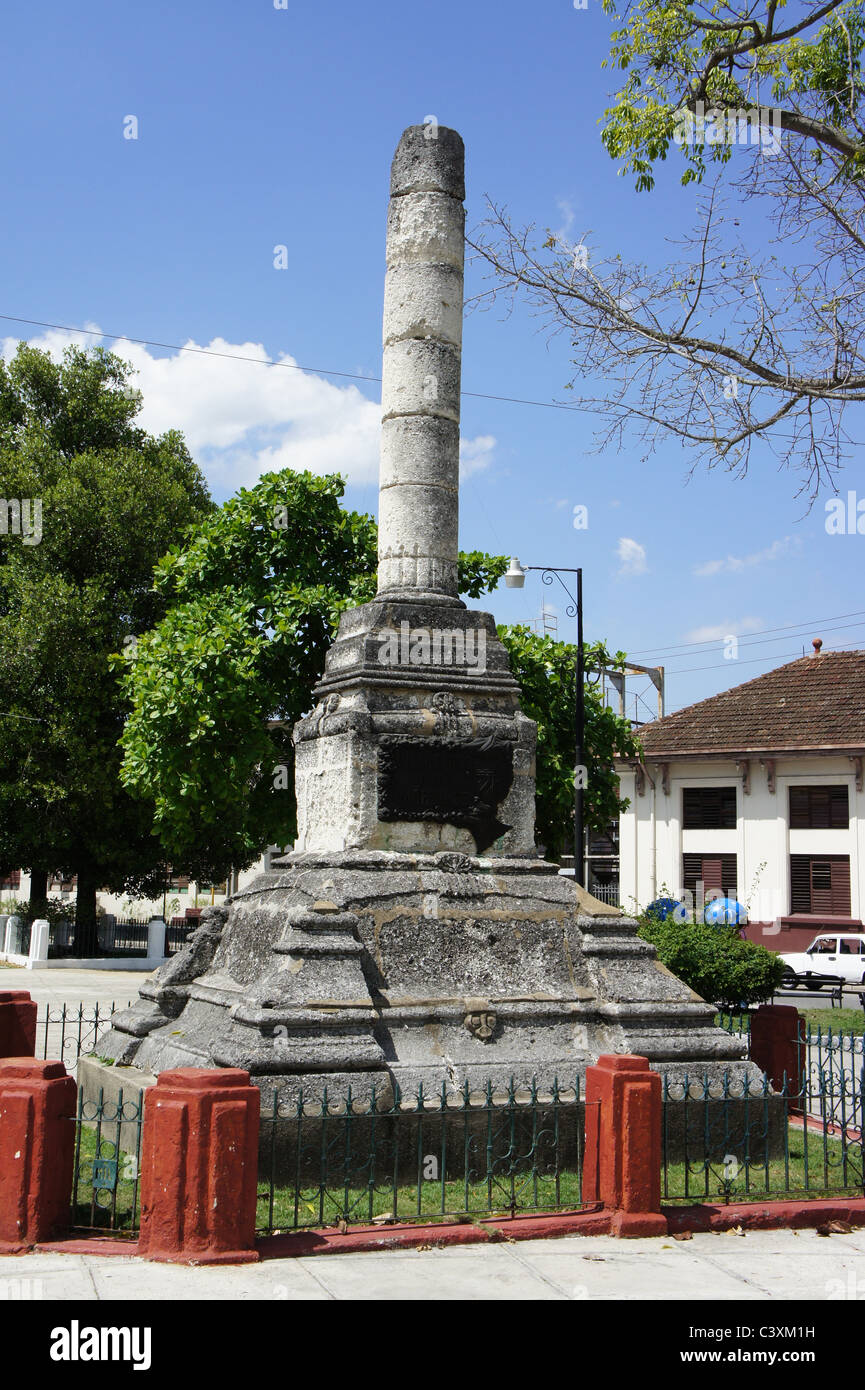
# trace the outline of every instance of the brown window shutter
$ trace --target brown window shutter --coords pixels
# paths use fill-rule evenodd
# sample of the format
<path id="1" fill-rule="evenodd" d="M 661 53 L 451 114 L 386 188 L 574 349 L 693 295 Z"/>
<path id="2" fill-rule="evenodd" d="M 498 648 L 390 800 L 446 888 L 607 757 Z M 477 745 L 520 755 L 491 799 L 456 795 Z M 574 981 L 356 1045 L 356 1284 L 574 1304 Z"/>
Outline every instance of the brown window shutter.
<path id="1" fill-rule="evenodd" d="M 850 866 L 848 857 L 838 857 L 831 862 L 831 910 L 833 915 L 844 916 L 849 916 L 851 911 L 850 876 Z"/>
<path id="2" fill-rule="evenodd" d="M 791 913 L 834 916 L 849 916 L 851 911 L 850 874 L 849 856 L 818 856 L 792 855 L 790 859 Z"/>
<path id="3" fill-rule="evenodd" d="M 790 855 L 791 875 L 791 914 L 806 914 L 811 912 L 811 895 L 810 860 L 809 856 L 795 855 Z"/>
<path id="4" fill-rule="evenodd" d="M 722 887 L 726 896 L 736 898 L 738 891 L 737 868 L 737 855 L 723 855 L 722 860 Z"/>
<path id="5" fill-rule="evenodd" d="M 702 880 L 706 897 L 711 892 L 720 892 L 729 897 L 737 897 L 737 855 L 716 855 L 684 854 L 683 859 L 683 888 L 696 896 L 698 882 Z"/>
<path id="6" fill-rule="evenodd" d="M 789 813 L 790 829 L 810 829 L 808 787 L 791 787 L 789 795 L 790 802 Z"/>
<path id="7" fill-rule="evenodd" d="M 789 801 L 789 821 L 791 829 L 849 828 L 848 790 L 846 785 L 832 786 L 791 787 Z"/>
<path id="8" fill-rule="evenodd" d="M 832 865 L 826 858 L 815 858 L 811 858 L 810 865 L 811 893 L 811 911 L 816 914 L 832 914 Z"/>
<path id="9" fill-rule="evenodd" d="M 710 891 L 723 891 L 723 857 L 719 856 L 714 857 L 702 856 L 702 876 L 707 896 Z"/>
<path id="10" fill-rule="evenodd" d="M 727 829 L 736 827 L 736 786 L 703 788 L 683 788 L 683 829 Z"/>

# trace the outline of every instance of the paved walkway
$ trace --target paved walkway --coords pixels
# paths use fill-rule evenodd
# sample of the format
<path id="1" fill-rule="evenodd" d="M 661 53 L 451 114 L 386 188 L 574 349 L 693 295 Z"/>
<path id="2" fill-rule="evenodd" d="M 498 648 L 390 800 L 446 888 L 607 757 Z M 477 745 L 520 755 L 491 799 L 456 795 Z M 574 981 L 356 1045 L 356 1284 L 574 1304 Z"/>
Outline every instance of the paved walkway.
<path id="1" fill-rule="evenodd" d="M 568 1237 L 489 1246 L 331 1255 L 275 1260 L 231 1268 L 198 1268 L 150 1263 L 136 1258 L 50 1254 L 0 1258 L 0 1299 L 88 1300 L 321 1300 L 508 1301 L 685 1300 L 738 1302 L 798 1299 L 846 1301 L 865 1298 L 865 1229 L 850 1234 L 821 1237 L 809 1230 L 695 1235 L 689 1242 L 664 1238 L 622 1241 L 606 1237 Z"/>
<path id="2" fill-rule="evenodd" d="M 100 1010 L 114 1003 L 120 1007 L 137 998 L 140 985 L 151 976 L 147 972 L 126 970 L 46 969 L 27 969 L 23 967 L 8 967 L 4 965 L 0 969 L 0 990 L 15 989 L 27 990 L 40 1007 L 50 1006 L 52 1010 L 65 1004 L 77 1006 L 82 1001 L 86 1006 L 99 1002 Z"/>

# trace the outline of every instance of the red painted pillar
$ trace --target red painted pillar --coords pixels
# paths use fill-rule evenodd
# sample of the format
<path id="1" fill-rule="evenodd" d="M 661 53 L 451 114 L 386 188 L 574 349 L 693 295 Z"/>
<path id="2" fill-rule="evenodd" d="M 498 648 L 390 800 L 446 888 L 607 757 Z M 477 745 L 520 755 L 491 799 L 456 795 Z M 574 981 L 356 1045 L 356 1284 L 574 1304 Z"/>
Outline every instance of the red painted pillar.
<path id="1" fill-rule="evenodd" d="M 754 1012 L 751 1019 L 750 1042 L 750 1057 L 768 1077 L 773 1089 L 786 1092 L 790 1102 L 789 1109 L 797 1114 L 802 1110 L 801 1087 L 806 1065 L 806 1042 L 805 1021 L 793 1005 L 763 1005 Z"/>
<path id="2" fill-rule="evenodd" d="M 20 990 L 0 991 L 0 1058 L 18 1058 L 35 1055 L 37 1008 L 28 991 Z"/>
<path id="3" fill-rule="evenodd" d="M 613 1212 L 611 1233 L 620 1236 L 647 1236 L 667 1233 L 667 1222 L 660 1209 L 662 1152 L 661 1145 L 661 1077 L 650 1069 L 647 1058 L 630 1055 L 603 1055 L 586 1072 L 586 1138 L 583 1181 L 584 1201 L 599 1201 Z"/>
<path id="4" fill-rule="evenodd" d="M 0 1253 L 18 1253 L 53 1237 L 68 1224 L 72 1195 L 77 1087 L 61 1062 L 21 1057 L 0 1060 Z"/>
<path id="5" fill-rule="evenodd" d="M 255 1241 L 260 1093 L 243 1069 L 214 1070 L 193 1068 L 164 1071 L 145 1095 L 141 1167 L 141 1217 L 139 1253 L 151 1259 L 196 1264 L 238 1263 L 258 1260 Z"/>

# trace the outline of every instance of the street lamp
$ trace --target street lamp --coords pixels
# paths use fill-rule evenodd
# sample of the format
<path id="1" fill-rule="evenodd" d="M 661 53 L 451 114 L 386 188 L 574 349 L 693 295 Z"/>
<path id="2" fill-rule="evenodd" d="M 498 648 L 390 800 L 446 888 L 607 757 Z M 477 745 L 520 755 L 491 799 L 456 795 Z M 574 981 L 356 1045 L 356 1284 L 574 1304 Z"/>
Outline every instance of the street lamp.
<path id="1" fill-rule="evenodd" d="M 529 566 L 521 566 L 518 557 L 512 557 L 504 579 L 508 588 L 520 588 L 524 586 L 526 573 L 533 571 L 541 572 L 544 585 L 552 585 L 554 575 L 569 599 L 566 615 L 577 619 L 576 718 L 574 864 L 575 882 L 584 887 L 584 855 L 583 850 L 584 828 L 582 775 L 583 771 L 584 707 L 583 603 L 582 598 L 582 569 Z M 576 574 L 576 599 L 560 576 L 565 573 Z"/>

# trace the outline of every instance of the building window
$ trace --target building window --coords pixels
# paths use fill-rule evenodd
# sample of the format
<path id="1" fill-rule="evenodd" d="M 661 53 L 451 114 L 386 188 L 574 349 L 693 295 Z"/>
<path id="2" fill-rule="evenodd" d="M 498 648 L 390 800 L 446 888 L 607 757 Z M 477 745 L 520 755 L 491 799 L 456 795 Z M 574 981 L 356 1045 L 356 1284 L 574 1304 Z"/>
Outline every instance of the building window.
<path id="1" fill-rule="evenodd" d="M 698 883 L 702 881 L 704 894 L 720 891 L 725 896 L 735 898 L 737 894 L 737 858 L 736 854 L 711 855 L 690 853 L 683 855 L 683 889 L 696 897 Z"/>
<path id="2" fill-rule="evenodd" d="M 790 786 L 790 829 L 847 829 L 849 825 L 848 790 L 846 785 L 832 786 Z"/>
<path id="3" fill-rule="evenodd" d="M 729 786 L 683 788 L 683 829 L 735 829 L 737 808 L 735 785 Z"/>
<path id="4" fill-rule="evenodd" d="M 791 897 L 791 914 L 827 915 L 849 917 L 851 912 L 850 871 L 849 856 L 835 855 L 790 855 Z"/>
<path id="5" fill-rule="evenodd" d="M 5 873 L 0 870 L 0 890 L 20 890 L 21 870 L 13 870 Z"/>

